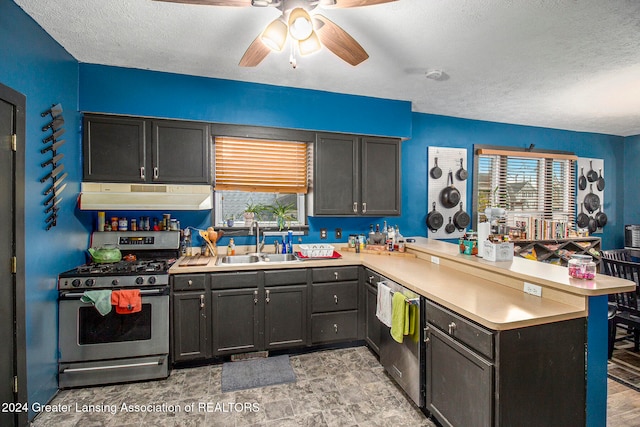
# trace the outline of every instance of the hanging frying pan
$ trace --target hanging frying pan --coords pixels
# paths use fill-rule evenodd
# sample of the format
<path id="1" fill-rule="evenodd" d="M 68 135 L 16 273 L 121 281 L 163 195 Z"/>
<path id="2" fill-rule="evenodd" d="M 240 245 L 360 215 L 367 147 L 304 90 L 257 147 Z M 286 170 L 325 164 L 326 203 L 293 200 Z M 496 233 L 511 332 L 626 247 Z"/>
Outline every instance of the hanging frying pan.
<path id="1" fill-rule="evenodd" d="M 600 167 L 599 172 L 599 176 L 596 183 L 597 188 L 599 191 L 603 191 L 605 187 L 605 181 L 602 175 L 602 170 Z"/>
<path id="2" fill-rule="evenodd" d="M 453 174 L 451 169 L 448 174 L 448 178 L 447 182 L 448 186 L 441 190 L 440 195 L 440 199 L 441 203 L 444 207 L 449 209 L 457 206 L 460 201 L 460 193 L 453 184 Z"/>
<path id="3" fill-rule="evenodd" d="M 470 218 L 468 214 L 463 210 L 463 204 L 464 203 L 460 202 L 460 210 L 455 213 L 453 219 L 454 224 L 459 231 L 463 230 L 468 226 L 470 222 Z"/>
<path id="4" fill-rule="evenodd" d="M 590 184 L 590 192 L 585 196 L 584 200 L 584 204 L 589 214 L 591 214 L 598 210 L 600 206 L 600 200 L 598 195 L 594 193 L 593 192 L 593 184 Z"/>
<path id="5" fill-rule="evenodd" d="M 601 206 L 600 209 L 598 213 L 596 215 L 597 226 L 600 228 L 604 227 L 607 223 L 608 219 L 606 214 L 605 213 L 601 211 Z"/>
<path id="6" fill-rule="evenodd" d="M 448 234 L 450 234 L 454 232 L 455 230 L 455 226 L 452 222 L 452 217 L 449 217 L 449 222 L 445 227 L 445 232 Z"/>
<path id="7" fill-rule="evenodd" d="M 593 168 L 592 162 L 590 159 L 590 169 L 587 173 L 587 178 L 589 182 L 594 182 L 598 179 L 598 175 Z"/>
<path id="8" fill-rule="evenodd" d="M 583 208 L 584 208 L 584 203 L 581 203 L 581 209 L 580 213 L 577 218 L 577 226 L 580 228 L 586 228 L 588 225 L 589 221 L 589 217 L 586 213 L 585 215 Z"/>
<path id="9" fill-rule="evenodd" d="M 430 170 L 430 176 L 435 179 L 439 179 L 442 175 L 442 171 L 440 167 L 439 169 L 438 163 L 438 159 L 436 156 L 434 159 L 435 166 Z"/>
<path id="10" fill-rule="evenodd" d="M 426 223 L 428 228 L 431 232 L 435 232 L 442 227 L 444 220 L 442 214 L 436 210 L 436 202 L 433 202 L 433 209 L 427 216 Z"/>
<path id="11" fill-rule="evenodd" d="M 597 221 L 593 216 L 590 216 L 589 218 L 588 227 L 587 227 L 590 234 L 594 233 L 597 229 L 598 226 Z"/>
<path id="12" fill-rule="evenodd" d="M 587 180 L 584 174 L 584 167 L 581 167 L 581 175 L 579 178 L 579 189 L 581 190 L 585 190 L 587 186 Z"/>
<path id="13" fill-rule="evenodd" d="M 461 158 L 460 161 L 460 169 L 456 172 L 456 176 L 458 179 L 458 180 L 462 181 L 466 180 L 468 176 L 468 172 L 464 169 L 463 162 L 463 158 Z"/>

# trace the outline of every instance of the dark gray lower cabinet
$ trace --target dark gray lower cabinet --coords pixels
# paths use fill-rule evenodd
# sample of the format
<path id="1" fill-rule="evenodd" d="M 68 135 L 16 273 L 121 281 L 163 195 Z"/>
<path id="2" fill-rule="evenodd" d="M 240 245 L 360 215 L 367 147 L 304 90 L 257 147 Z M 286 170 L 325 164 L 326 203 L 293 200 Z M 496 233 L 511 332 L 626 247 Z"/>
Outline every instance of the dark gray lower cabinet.
<path id="1" fill-rule="evenodd" d="M 198 292 L 176 292 L 173 296 L 173 356 L 172 360 L 175 362 L 207 358 L 211 356 L 211 349 L 209 338 L 209 321 L 207 313 L 210 305 L 208 293 L 203 290 Z"/>
<path id="2" fill-rule="evenodd" d="M 270 349 L 287 348 L 306 345 L 307 341 L 307 284 L 301 285 L 278 286 L 265 288 L 265 314 L 264 318 L 265 348 Z"/>
<path id="3" fill-rule="evenodd" d="M 258 287 L 254 288 L 221 290 L 212 291 L 212 313 L 211 324 L 213 335 L 213 355 L 256 351 L 262 349 L 262 337 L 260 329 L 262 325 L 262 312 L 258 300 L 260 293 Z"/>
<path id="4" fill-rule="evenodd" d="M 365 289 L 365 340 L 374 352 L 379 355 L 380 351 L 381 331 L 382 329 L 380 320 L 376 317 L 377 297 L 377 287 L 366 284 Z"/>
<path id="5" fill-rule="evenodd" d="M 504 331 L 490 331 L 428 300 L 426 304 L 426 408 L 444 426 L 504 426 L 532 427 L 547 426 L 584 426 L 586 422 L 585 348 L 586 336 L 586 320 L 582 318 Z"/>

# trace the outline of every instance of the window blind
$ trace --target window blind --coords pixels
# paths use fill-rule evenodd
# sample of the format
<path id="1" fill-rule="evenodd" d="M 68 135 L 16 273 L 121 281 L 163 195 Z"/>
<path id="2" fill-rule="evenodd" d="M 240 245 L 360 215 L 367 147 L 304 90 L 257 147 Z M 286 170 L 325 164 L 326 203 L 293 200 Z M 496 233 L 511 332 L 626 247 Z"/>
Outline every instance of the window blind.
<path id="1" fill-rule="evenodd" d="M 566 237 L 567 232 L 574 227 L 574 220 L 576 203 L 575 198 L 575 171 L 577 159 L 574 155 L 536 152 L 534 156 L 527 152 L 522 152 L 478 149 L 475 169 L 477 188 L 475 196 L 477 212 L 482 213 L 488 206 L 504 208 L 507 214 L 506 223 L 511 226 L 527 229 L 530 239 L 549 239 Z"/>
<path id="2" fill-rule="evenodd" d="M 238 138 L 234 137 L 215 137 L 215 190 L 230 190 L 252 192 L 307 193 L 307 144 L 302 142 Z"/>

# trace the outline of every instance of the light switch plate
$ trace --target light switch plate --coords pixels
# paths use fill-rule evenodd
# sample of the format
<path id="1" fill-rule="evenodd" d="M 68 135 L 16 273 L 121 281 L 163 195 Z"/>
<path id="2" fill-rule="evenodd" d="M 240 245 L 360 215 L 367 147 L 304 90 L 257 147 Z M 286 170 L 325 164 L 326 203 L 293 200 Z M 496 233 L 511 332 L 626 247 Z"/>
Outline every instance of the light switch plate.
<path id="1" fill-rule="evenodd" d="M 325 228 L 321 228 L 320 231 L 320 239 L 327 239 L 327 229 Z"/>

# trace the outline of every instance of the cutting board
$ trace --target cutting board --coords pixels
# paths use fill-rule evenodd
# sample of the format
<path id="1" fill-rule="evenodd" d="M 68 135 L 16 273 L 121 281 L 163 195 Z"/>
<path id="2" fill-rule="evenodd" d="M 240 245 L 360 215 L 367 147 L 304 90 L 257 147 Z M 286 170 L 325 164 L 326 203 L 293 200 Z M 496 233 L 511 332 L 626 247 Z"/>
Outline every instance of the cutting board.
<path id="1" fill-rule="evenodd" d="M 208 264 L 212 258 L 213 257 L 209 257 L 201 255 L 194 255 L 196 256 L 187 257 L 183 258 L 183 259 L 179 264 L 180 267 L 197 266 L 203 266 Z"/>

